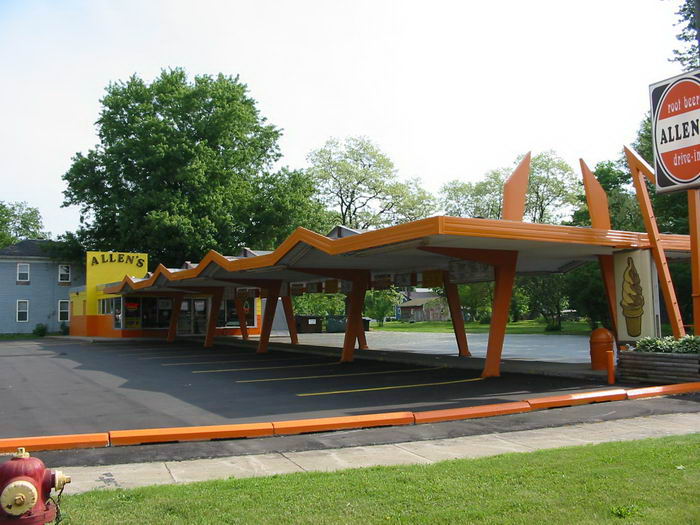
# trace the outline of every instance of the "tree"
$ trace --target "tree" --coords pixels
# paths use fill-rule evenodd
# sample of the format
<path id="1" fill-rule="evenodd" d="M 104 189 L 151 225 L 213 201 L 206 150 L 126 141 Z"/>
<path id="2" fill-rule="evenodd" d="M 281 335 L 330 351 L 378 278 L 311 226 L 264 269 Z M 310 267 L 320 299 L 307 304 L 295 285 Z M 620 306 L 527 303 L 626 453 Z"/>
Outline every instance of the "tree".
<path id="1" fill-rule="evenodd" d="M 26 202 L 4 202 L 0 201 L 0 249 L 24 239 L 44 239 L 49 237 L 49 234 L 43 231 L 43 222 L 39 211 L 37 208 L 29 206 Z"/>
<path id="2" fill-rule="evenodd" d="M 342 294 L 309 293 L 293 297 L 294 310 L 296 314 L 305 315 L 323 316 L 336 315 L 343 315 L 345 312 L 345 302 L 346 296 Z"/>
<path id="3" fill-rule="evenodd" d="M 522 288 L 529 300 L 529 309 L 531 313 L 543 316 L 547 323 L 546 331 L 557 331 L 561 330 L 562 315 L 563 311 L 568 306 L 568 299 L 566 293 L 566 280 L 564 274 L 552 274 L 542 277 L 535 276 L 518 278 L 518 286 Z"/>
<path id="4" fill-rule="evenodd" d="M 608 199 L 608 206 L 612 229 L 628 231 L 644 231 L 644 226 L 636 197 L 631 188 L 631 174 L 622 161 L 604 161 L 597 164 L 594 170 L 594 174 L 605 191 Z M 574 212 L 570 224 L 580 226 L 590 226 L 591 222 L 585 194 L 583 193 L 578 196 L 579 206 Z"/>
<path id="5" fill-rule="evenodd" d="M 64 205 L 80 205 L 81 224 L 75 236 L 85 248 L 148 251 L 152 261 L 178 265 L 185 260 L 197 260 L 211 248 L 230 255 L 246 244 L 258 243 L 263 235 L 278 240 L 300 225 L 305 226 L 309 217 L 312 228 L 320 220 L 322 205 L 311 198 L 312 186 L 303 173 L 284 171 L 274 174 L 271 167 L 281 157 L 277 143 L 281 132 L 261 116 L 245 85 L 236 77 L 202 75 L 190 82 L 182 69 L 164 71 L 150 84 L 135 75 L 125 82 L 112 83 L 107 87 L 97 125 L 99 144 L 85 154 L 77 153 L 69 170 L 63 177 L 69 187 L 64 193 Z"/>
<path id="6" fill-rule="evenodd" d="M 398 180 L 393 161 L 366 137 L 351 137 L 342 141 L 331 139 L 321 148 L 308 154 L 309 167 L 308 172 L 316 182 L 319 197 L 324 204 L 335 213 L 337 222 L 348 227 L 358 229 L 376 228 L 423 218 L 428 216 L 435 210 L 432 196 L 420 187 L 420 180 L 414 179 L 404 182 Z"/>
<path id="7" fill-rule="evenodd" d="M 463 182 L 456 179 L 443 185 L 440 191 L 441 195 L 440 205 L 448 215 L 459 217 L 475 217 L 500 219 L 502 210 L 503 186 L 511 170 L 504 168 L 492 170 L 486 173 L 483 180 L 475 182 Z"/>
<path id="8" fill-rule="evenodd" d="M 574 175 L 572 168 L 553 151 L 546 151 L 532 157 L 530 175 L 526 199 L 525 214 L 524 220 L 535 223 L 545 223 L 554 224 L 558 223 L 570 213 L 580 191 L 581 184 L 579 178 Z M 520 162 L 521 158 L 516 161 L 516 165 Z"/>
<path id="9" fill-rule="evenodd" d="M 364 308 L 364 313 L 371 318 L 377 320 L 379 326 L 383 326 L 385 318 L 394 315 L 396 306 L 401 302 L 402 294 L 393 286 L 384 290 L 368 290 L 365 297 Z"/>
<path id="10" fill-rule="evenodd" d="M 525 221 L 541 223 L 556 223 L 562 220 L 572 209 L 580 192 L 580 183 L 570 166 L 552 151 L 546 151 L 532 157 L 524 217 Z M 465 217 L 500 218 L 502 213 L 503 185 L 512 172 L 513 168 L 499 168 L 487 172 L 482 181 L 473 182 L 450 181 L 441 188 L 441 205 L 447 214 Z M 515 161 L 514 166 L 518 165 L 523 157 L 521 156 Z"/>
<path id="11" fill-rule="evenodd" d="M 681 49 L 673 49 L 674 56 L 671 61 L 680 63 L 685 71 L 689 71 L 700 67 L 700 48 L 698 44 L 699 39 L 698 34 L 698 26 L 696 18 L 698 6 L 697 5 L 697 0 L 683 0 L 676 14 L 680 17 L 676 25 L 681 25 L 681 32 L 677 35 L 677 39 L 684 44 Z"/>

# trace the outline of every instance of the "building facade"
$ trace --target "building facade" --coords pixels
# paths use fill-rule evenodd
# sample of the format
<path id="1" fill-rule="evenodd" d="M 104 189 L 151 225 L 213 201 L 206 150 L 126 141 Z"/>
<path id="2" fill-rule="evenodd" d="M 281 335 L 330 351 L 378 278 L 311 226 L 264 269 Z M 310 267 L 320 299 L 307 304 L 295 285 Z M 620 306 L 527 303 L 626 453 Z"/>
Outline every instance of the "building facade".
<path id="1" fill-rule="evenodd" d="M 0 250 L 0 333 L 32 333 L 38 324 L 45 324 L 49 332 L 59 332 L 63 324 L 70 327 L 71 317 L 69 291 L 71 287 L 82 285 L 85 281 L 83 269 L 78 265 L 50 258 L 47 248 L 52 241 L 42 240 L 25 240 Z"/>
<path id="2" fill-rule="evenodd" d="M 176 315 L 176 335 L 200 335 L 205 333 L 213 304 L 212 295 L 205 286 L 200 290 L 194 290 L 184 293 L 176 289 L 158 292 L 114 294 L 104 291 L 128 276 L 143 280 L 148 274 L 148 253 L 98 252 L 89 251 L 86 255 L 86 284 L 70 288 L 70 309 L 72 320 L 69 333 L 74 336 L 121 337 L 143 337 L 166 338 L 174 315 Z M 241 291 L 228 288 L 220 300 L 216 318 L 216 335 L 241 335 L 240 321 L 236 307 L 239 303 L 244 311 L 247 333 L 251 335 L 260 334 L 261 303 L 259 290 L 247 289 L 244 298 Z M 175 273 L 198 265 L 187 262 L 184 268 L 171 270 Z"/>

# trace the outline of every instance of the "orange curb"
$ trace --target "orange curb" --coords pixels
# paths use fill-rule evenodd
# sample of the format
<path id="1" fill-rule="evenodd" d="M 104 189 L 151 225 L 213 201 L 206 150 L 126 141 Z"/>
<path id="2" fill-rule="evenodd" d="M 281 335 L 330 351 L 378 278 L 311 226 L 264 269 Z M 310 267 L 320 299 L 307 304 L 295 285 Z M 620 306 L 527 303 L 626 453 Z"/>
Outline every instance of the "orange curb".
<path id="1" fill-rule="evenodd" d="M 624 389 L 612 389 L 608 390 L 596 391 L 544 397 L 528 399 L 525 401 L 535 410 L 549 408 L 571 406 L 580 405 L 598 402 L 623 400 L 627 399 L 627 391 Z"/>
<path id="2" fill-rule="evenodd" d="M 416 424 L 428 423 L 486 417 L 527 412 L 532 410 L 531 404 L 521 401 L 516 402 L 511 402 L 462 408 L 437 410 L 418 412 L 414 413 Z"/>
<path id="3" fill-rule="evenodd" d="M 208 440 L 215 439 L 240 438 L 271 436 L 273 432 L 272 423 L 253 423 L 251 424 L 241 424 L 206 426 L 162 428 L 131 430 L 110 431 L 109 436 L 112 446 L 131 445 L 149 443 Z"/>
<path id="4" fill-rule="evenodd" d="M 415 423 L 414 412 L 391 412 L 356 416 L 334 417 L 273 422 L 274 432 L 275 435 L 284 435 L 326 431 L 346 429 L 388 426 L 410 425 Z"/>
<path id="5" fill-rule="evenodd" d="M 109 438 L 108 433 L 91 433 L 89 434 L 59 435 L 11 438 L 4 438 L 0 439 L 0 452 L 16 452 L 18 447 L 23 447 L 28 451 L 54 450 L 105 447 L 109 446 Z"/>
<path id="6" fill-rule="evenodd" d="M 667 395 L 696 392 L 700 392 L 700 382 L 691 382 L 687 383 L 683 383 L 670 385 L 647 387 L 631 389 L 627 391 L 629 399 L 635 399 Z"/>

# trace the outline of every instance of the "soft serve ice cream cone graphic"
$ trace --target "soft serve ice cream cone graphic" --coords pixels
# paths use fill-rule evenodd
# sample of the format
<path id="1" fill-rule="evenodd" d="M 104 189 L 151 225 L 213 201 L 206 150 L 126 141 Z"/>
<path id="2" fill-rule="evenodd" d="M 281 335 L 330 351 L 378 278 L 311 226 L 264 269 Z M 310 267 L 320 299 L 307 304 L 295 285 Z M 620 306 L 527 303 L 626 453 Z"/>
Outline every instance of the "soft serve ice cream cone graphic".
<path id="1" fill-rule="evenodd" d="M 627 257 L 627 266 L 623 272 L 622 295 L 622 299 L 620 302 L 625 319 L 628 335 L 632 337 L 638 337 L 641 333 L 641 324 L 643 312 L 644 298 L 639 275 L 636 269 L 632 257 Z"/>

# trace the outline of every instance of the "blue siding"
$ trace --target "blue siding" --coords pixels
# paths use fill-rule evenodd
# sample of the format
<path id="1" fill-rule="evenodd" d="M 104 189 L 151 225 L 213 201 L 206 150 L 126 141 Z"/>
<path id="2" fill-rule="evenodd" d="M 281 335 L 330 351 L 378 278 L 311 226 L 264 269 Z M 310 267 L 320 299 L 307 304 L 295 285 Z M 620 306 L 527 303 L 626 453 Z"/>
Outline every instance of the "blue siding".
<path id="1" fill-rule="evenodd" d="M 31 333 L 37 324 L 42 323 L 47 325 L 49 332 L 57 332 L 61 328 L 58 319 L 58 300 L 69 300 L 69 288 L 84 285 L 85 279 L 81 266 L 71 264 L 71 283 L 67 285 L 58 283 L 58 262 L 43 260 L 14 258 L 12 259 L 0 259 L 0 333 Z M 17 274 L 17 266 L 20 262 L 30 264 L 30 285 L 18 285 L 16 280 Z M 28 322 L 16 322 L 16 316 L 17 300 L 29 300 L 29 317 Z"/>

